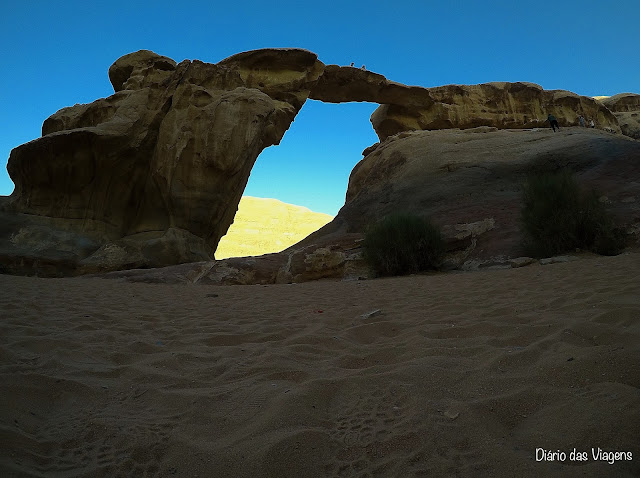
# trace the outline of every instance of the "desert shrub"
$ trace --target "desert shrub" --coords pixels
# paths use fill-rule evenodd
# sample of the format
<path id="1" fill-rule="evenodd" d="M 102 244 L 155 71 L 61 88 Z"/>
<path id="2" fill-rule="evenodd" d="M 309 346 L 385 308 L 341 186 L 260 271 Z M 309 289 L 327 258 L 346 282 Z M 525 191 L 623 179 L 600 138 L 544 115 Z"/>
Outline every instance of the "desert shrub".
<path id="1" fill-rule="evenodd" d="M 407 214 L 394 214 L 386 217 L 368 229 L 363 242 L 363 256 L 375 274 L 379 276 L 389 276 L 402 275 L 438 268 L 444 249 L 444 242 L 439 230 L 426 219 L 418 216 Z"/>
<path id="2" fill-rule="evenodd" d="M 593 250 L 598 254 L 611 256 L 620 254 L 627 245 L 628 235 L 624 228 L 616 227 L 608 227 L 600 232 L 596 240 Z"/>
<path id="3" fill-rule="evenodd" d="M 532 255 L 549 256 L 578 249 L 588 250 L 607 255 L 616 255 L 624 248 L 626 240 L 624 231 L 614 226 L 614 221 L 598 198 L 596 191 L 582 191 L 571 171 L 563 170 L 558 172 L 550 172 L 533 175 L 528 178 L 523 189 L 523 205 L 521 213 L 521 223 L 525 240 L 525 246 Z"/>

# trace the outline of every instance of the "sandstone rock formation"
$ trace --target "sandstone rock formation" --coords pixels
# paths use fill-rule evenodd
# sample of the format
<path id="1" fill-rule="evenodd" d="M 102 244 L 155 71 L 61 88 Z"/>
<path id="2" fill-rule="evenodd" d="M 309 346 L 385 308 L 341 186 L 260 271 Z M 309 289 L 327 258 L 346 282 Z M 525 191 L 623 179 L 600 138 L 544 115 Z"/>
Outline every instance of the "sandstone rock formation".
<path id="1" fill-rule="evenodd" d="M 551 113 L 558 119 L 560 126 L 578 125 L 578 115 L 592 120 L 602 129 L 607 129 L 613 132 L 620 132 L 617 120 L 609 110 L 592 98 L 577 95 L 568 91 L 556 90 L 548 91 L 536 84 L 519 82 L 513 83 L 496 82 L 476 85 L 450 85 L 427 89 L 433 102 L 413 105 L 403 104 L 383 104 L 373 113 L 371 120 L 375 130 L 381 140 L 403 131 L 448 129 L 453 128 L 467 129 L 482 126 L 495 127 L 501 129 L 523 129 L 550 126 L 546 121 L 547 115 Z"/>
<path id="2" fill-rule="evenodd" d="M 444 265 L 446 269 L 512 268 L 538 262 L 523 256 L 519 222 L 522 183 L 529 172 L 568 167 L 575 171 L 581 184 L 597 189 L 608 208 L 631 235 L 631 243 L 640 244 L 640 142 L 596 129 L 573 127 L 554 134 L 549 130 L 499 130 L 495 128 L 482 127 L 468 130 L 454 130 L 404 132 L 389 138 L 371 152 L 356 166 L 350 178 L 347 201 L 334 220 L 299 243 L 280 253 L 169 267 L 153 270 L 134 270 L 111 273 L 105 276 L 132 281 L 157 282 L 185 282 L 215 284 L 287 283 L 326 278 L 352 280 L 371 276 L 362 258 L 360 246 L 366 226 L 392 212 L 403 211 L 429 217 L 442 228 L 448 250 Z"/>
<path id="3" fill-rule="evenodd" d="M 42 137 L 13 149 L 7 167 L 16 189 L 9 198 L 0 198 L 0 266 L 4 272 L 23 274 L 66 275 L 123 269 L 157 267 L 188 262 L 208 263 L 234 217 L 255 159 L 266 146 L 278 144 L 307 97 L 329 102 L 370 101 L 382 104 L 370 118 L 381 142 L 365 150 L 365 157 L 352 173 L 345 207 L 332 222 L 283 254 L 286 259 L 270 259 L 278 281 L 345 275 L 358 243 L 346 244 L 339 234 L 360 234 L 366 225 L 397 207 L 436 216 L 441 225 L 474 224 L 493 219 L 496 228 L 481 235 L 494 237 L 494 246 L 512 232 L 502 216 L 513 209 L 514 178 L 533 161 L 573 158 L 582 151 L 585 164 L 607 164 L 603 158 L 637 153 L 624 139 L 600 131 L 620 132 L 619 118 L 634 117 L 638 94 L 610 99 L 617 117 L 602 103 L 564 91 L 546 91 L 531 83 L 490 83 L 481 85 L 429 88 L 401 85 L 367 70 L 322 64 L 314 53 L 298 49 L 268 49 L 240 53 L 214 64 L 185 60 L 180 63 L 146 50 L 124 55 L 108 69 L 115 94 L 91 103 L 62 109 L 43 122 Z M 530 128 L 543 126 L 548 112 L 555 114 L 562 126 L 577 125 L 578 114 L 595 121 L 599 129 L 575 137 L 565 131 L 552 138 Z M 473 232 L 458 244 L 467 255 L 479 240 Z M 620 163 L 628 178 L 637 176 L 626 163 Z M 542 143 L 549 147 L 548 153 L 530 153 Z M 520 135 L 517 142 L 505 147 L 504 138 Z M 632 122 L 626 122 L 624 132 L 636 135 Z M 495 188 L 477 186 L 487 179 Z M 637 196 L 630 185 L 627 199 Z M 474 152 L 474 160 L 465 156 L 467 150 Z M 527 132 L 496 131 L 512 128 Z M 441 133 L 421 130 L 450 129 Z"/>
<path id="4" fill-rule="evenodd" d="M 640 95 L 631 93 L 624 93 L 609 97 L 601 98 L 601 103 L 614 113 L 619 123 L 622 133 L 633 138 L 640 140 Z"/>
<path id="5" fill-rule="evenodd" d="M 592 187 L 607 198 L 609 208 L 631 232 L 640 224 L 640 141 L 590 128 L 565 128 L 554 134 L 547 128 L 540 130 L 498 130 L 494 128 L 481 127 L 476 129 L 404 132 L 389 138 L 368 154 L 352 171 L 348 186 L 346 203 L 334 220 L 323 229 L 328 234 L 360 232 L 365 226 L 392 212 L 405 211 L 430 217 L 437 225 L 469 224 L 491 218 L 494 225 L 481 236 L 471 257 L 485 259 L 501 255 L 516 257 L 522 255 L 518 222 L 521 186 L 528 172 L 566 167 L 574 170 L 584 187 Z"/>
<path id="6" fill-rule="evenodd" d="M 288 204 L 278 200 L 243 196 L 240 201 L 236 215 L 226 235 L 220 240 L 215 256 L 218 260 L 232 257 L 255 256 L 271 253 L 279 252 L 295 244 L 331 221 L 333 217 L 327 214 L 314 212 L 304 207 Z"/>
<path id="7" fill-rule="evenodd" d="M 324 67 L 310 51 L 282 49 L 248 52 L 230 57 L 216 65 L 186 60 L 177 65 L 173 60 L 148 51 L 132 53 L 117 60 L 108 71 L 116 94 L 92 103 L 62 109 L 44 122 L 43 137 L 13 149 L 7 167 L 16 187 L 2 208 L 7 213 L 23 215 L 20 230 L 9 233 L 7 245 L 0 253 L 6 271 L 19 273 L 37 269 L 38 258 L 23 254 L 27 239 L 37 233 L 52 244 L 66 234 L 77 234 L 87 246 L 57 258 L 52 248 L 47 261 L 72 269 L 74 263 L 80 272 L 138 266 L 153 267 L 210 258 L 231 223 L 254 162 L 264 148 L 280 141 Z"/>
<path id="8" fill-rule="evenodd" d="M 539 85 L 523 82 L 497 82 L 475 85 L 449 85 L 431 88 L 404 85 L 387 80 L 384 76 L 358 68 L 327 65 L 310 94 L 309 98 L 327 102 L 366 101 L 381 104 L 371 117 L 371 121 L 380 140 L 403 131 L 444 129 L 457 128 L 464 129 L 482 126 L 521 129 L 550 126 L 545 121 L 550 112 L 557 118 L 561 126 L 578 125 L 578 116 L 593 119 L 598 128 L 620 133 L 617 119 L 608 109 L 592 98 L 578 95 L 564 90 L 545 90 Z"/>
<path id="9" fill-rule="evenodd" d="M 309 245 L 294 246 L 282 252 L 254 257 L 237 257 L 215 261 L 207 261 L 150 269 L 132 269 L 99 274 L 100 277 L 124 280 L 132 282 L 163 283 L 190 283 L 220 285 L 281 284 L 323 279 L 357 280 L 369 277 L 369 272 L 360 251 L 361 234 L 344 234 L 339 237 L 320 238 Z"/>
<path id="10" fill-rule="evenodd" d="M 343 67 L 336 65 L 327 65 L 310 93 L 309 98 L 326 102 L 337 103 L 355 101 L 364 101 L 382 104 L 391 104 L 404 105 L 410 107 L 428 107 L 435 103 L 427 88 L 405 85 L 387 80 L 383 75 L 353 67 Z"/>

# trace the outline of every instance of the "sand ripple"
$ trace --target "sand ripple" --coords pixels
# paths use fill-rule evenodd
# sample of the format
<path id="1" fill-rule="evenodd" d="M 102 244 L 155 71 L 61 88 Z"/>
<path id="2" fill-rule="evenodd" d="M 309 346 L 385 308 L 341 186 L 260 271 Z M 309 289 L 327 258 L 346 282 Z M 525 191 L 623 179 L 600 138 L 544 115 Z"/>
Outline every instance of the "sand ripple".
<path id="1" fill-rule="evenodd" d="M 131 476 L 271 477 L 478 476 L 640 476 L 640 253 L 611 258 L 589 257 L 569 263 L 462 274 L 431 275 L 357 282 L 324 282 L 289 285 L 221 287 L 135 284 L 99 279 L 46 279 L 0 276 L 0 476 L 64 477 Z M 589 462 L 536 462 L 536 447 L 569 452 L 574 449 L 589 451 Z M 591 459 L 591 448 L 633 452 L 633 460 L 611 464 Z"/>

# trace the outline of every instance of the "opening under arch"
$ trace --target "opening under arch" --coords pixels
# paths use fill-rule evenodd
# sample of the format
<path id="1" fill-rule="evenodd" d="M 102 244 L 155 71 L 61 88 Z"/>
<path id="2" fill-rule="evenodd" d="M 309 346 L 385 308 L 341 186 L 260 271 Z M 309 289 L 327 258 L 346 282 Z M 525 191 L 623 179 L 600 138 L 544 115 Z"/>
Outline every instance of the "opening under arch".
<path id="1" fill-rule="evenodd" d="M 232 257 L 258 255 L 280 251 L 296 243 L 328 222 L 335 216 L 344 203 L 350 173 L 361 159 L 363 149 L 379 141 L 368 118 L 379 105 L 374 103 L 356 102 L 336 104 L 307 100 L 279 145 L 266 148 L 258 158 L 253 168 L 235 219 L 228 232 L 221 240 L 215 255 L 217 259 Z"/>

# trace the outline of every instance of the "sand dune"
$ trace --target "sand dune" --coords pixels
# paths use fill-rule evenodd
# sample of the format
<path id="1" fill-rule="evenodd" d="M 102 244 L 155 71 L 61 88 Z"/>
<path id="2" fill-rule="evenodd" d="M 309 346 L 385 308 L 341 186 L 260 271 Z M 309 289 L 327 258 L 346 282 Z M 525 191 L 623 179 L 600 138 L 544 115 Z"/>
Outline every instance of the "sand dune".
<path id="1" fill-rule="evenodd" d="M 448 476 L 591 477 L 640 476 L 640 253 L 611 257 L 587 257 L 575 262 L 471 273 L 425 275 L 366 281 L 260 286 L 205 286 L 133 284 L 103 279 L 45 279 L 0 275 L 0 384 L 0 476 L 64 476 L 299 477 Z M 590 449 L 633 453 L 631 461 L 593 461 Z M 536 448 L 566 452 L 566 462 L 536 462 Z M 572 449 L 589 452 L 587 462 L 569 461 Z"/>
<path id="2" fill-rule="evenodd" d="M 215 254 L 216 259 L 222 259 L 233 257 L 256 256 L 281 251 L 297 243 L 329 222 L 334 218 L 330 215 L 311 211 L 307 208 L 290 204 L 274 199 L 242 196 L 235 218 L 226 235 L 221 239 Z"/>

